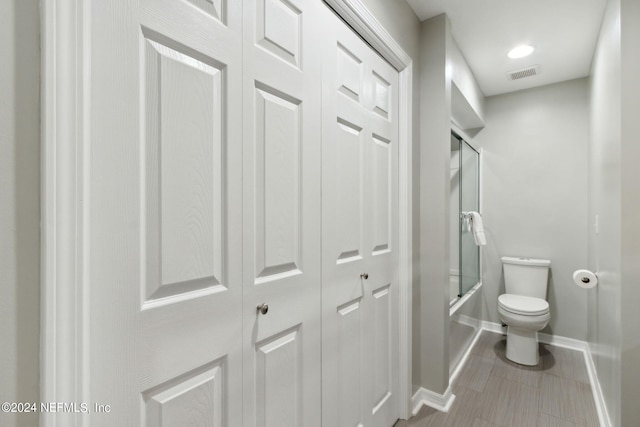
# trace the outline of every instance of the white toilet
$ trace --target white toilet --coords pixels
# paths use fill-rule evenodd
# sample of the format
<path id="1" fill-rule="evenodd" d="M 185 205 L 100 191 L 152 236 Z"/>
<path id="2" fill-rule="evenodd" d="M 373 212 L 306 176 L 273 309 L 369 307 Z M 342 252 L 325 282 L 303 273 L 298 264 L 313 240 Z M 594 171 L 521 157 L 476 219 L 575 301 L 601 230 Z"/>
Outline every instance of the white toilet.
<path id="1" fill-rule="evenodd" d="M 545 327 L 550 319 L 549 305 L 546 299 L 550 261 L 548 260 L 512 257 L 502 257 L 506 293 L 499 296 L 498 301 L 498 313 L 502 322 L 508 326 L 506 356 L 509 360 L 524 365 L 538 365 L 539 359 L 537 332 Z"/>

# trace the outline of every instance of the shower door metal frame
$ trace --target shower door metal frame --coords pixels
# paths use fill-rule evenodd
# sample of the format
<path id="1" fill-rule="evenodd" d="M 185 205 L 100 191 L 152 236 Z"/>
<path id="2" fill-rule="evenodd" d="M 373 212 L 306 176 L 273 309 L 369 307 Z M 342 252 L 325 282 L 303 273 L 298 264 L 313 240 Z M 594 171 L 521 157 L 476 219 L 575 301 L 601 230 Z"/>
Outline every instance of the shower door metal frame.
<path id="1" fill-rule="evenodd" d="M 482 178 L 483 174 L 482 148 L 471 139 L 473 138 L 453 123 L 451 123 L 451 132 L 453 136 L 460 140 L 461 143 L 465 143 L 478 154 L 478 175 L 477 179 L 478 197 L 478 212 L 482 215 L 483 209 Z M 478 250 L 479 278 L 472 288 L 477 286 L 482 283 L 483 270 L 483 266 L 482 262 L 483 258 L 483 247 L 479 245 Z M 462 273 L 461 268 L 461 264 L 462 260 L 461 255 L 461 245 L 459 245 L 459 264 L 460 274 Z M 459 292 L 458 301 L 466 295 L 461 292 L 461 280 L 459 283 Z M 459 240 L 461 236 L 461 220 L 459 226 L 460 230 L 458 238 Z M 458 207 L 461 212 L 461 200 Z M 462 191 L 459 197 L 462 198 Z"/>

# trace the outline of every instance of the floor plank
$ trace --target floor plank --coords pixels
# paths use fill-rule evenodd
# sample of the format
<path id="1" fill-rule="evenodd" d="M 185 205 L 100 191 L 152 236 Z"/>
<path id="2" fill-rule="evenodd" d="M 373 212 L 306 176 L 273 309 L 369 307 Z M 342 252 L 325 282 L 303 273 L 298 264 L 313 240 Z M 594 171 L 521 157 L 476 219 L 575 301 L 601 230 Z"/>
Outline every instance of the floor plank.
<path id="1" fill-rule="evenodd" d="M 569 349 L 540 344 L 541 363 L 534 367 L 518 365 L 506 359 L 506 337 L 500 334 L 484 331 L 479 338 L 453 387 L 456 398 L 449 412 L 444 413 L 425 406 L 410 420 L 396 422 L 395 427 L 555 427 L 590 426 L 597 427 L 599 423 L 583 353 Z"/>

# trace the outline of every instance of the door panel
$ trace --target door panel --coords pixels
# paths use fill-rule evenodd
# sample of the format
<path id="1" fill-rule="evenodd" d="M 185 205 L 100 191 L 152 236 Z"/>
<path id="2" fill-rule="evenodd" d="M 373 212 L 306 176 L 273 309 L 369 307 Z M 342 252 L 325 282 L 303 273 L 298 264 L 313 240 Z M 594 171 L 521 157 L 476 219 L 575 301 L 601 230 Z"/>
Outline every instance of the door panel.
<path id="1" fill-rule="evenodd" d="M 255 243 L 256 275 L 256 283 L 264 283 L 275 280 L 284 275 L 289 276 L 300 274 L 302 239 L 300 224 L 300 217 L 302 198 L 300 176 L 301 165 L 299 155 L 301 148 L 301 108 L 300 101 L 279 93 L 274 89 L 263 86 L 255 88 L 255 114 L 256 118 L 255 131 L 255 175 L 260 178 L 255 180 L 255 201 L 256 239 Z"/>
<path id="2" fill-rule="evenodd" d="M 336 355 L 337 375 L 342 381 L 338 384 L 337 407 L 336 415 L 341 425 L 350 426 L 361 426 L 362 396 L 361 371 L 355 367 L 359 366 L 362 355 L 363 347 L 362 337 L 363 319 L 361 304 L 363 298 L 358 298 L 344 304 L 337 309 L 337 342 Z"/>
<path id="3" fill-rule="evenodd" d="M 373 407 L 372 411 L 374 415 L 386 404 L 388 399 L 390 399 L 393 392 L 393 368 L 392 364 L 394 350 L 392 336 L 393 332 L 392 327 L 392 303 L 390 291 L 391 284 L 390 283 L 372 292 L 373 347 L 373 351 L 370 356 L 372 358 L 373 380 Z"/>
<path id="4" fill-rule="evenodd" d="M 322 300 L 323 348 L 323 424 L 329 426 L 371 426 L 388 427 L 394 423 L 398 416 L 397 391 L 397 259 L 395 250 L 397 238 L 397 104 L 398 74 L 331 12 L 326 11 L 326 40 L 323 46 L 323 106 L 322 177 L 323 277 Z"/>
<path id="5" fill-rule="evenodd" d="M 334 260 L 338 263 L 342 264 L 361 260 L 363 253 L 362 241 L 363 235 L 362 223 L 363 209 L 363 149 L 364 141 L 362 128 L 357 125 L 339 117 L 336 124 L 338 138 L 334 141 L 325 143 L 334 145 L 333 150 L 341 154 L 337 157 L 333 171 L 335 178 L 333 190 L 335 195 L 335 207 L 339 210 L 340 222 L 334 225 L 339 230 L 337 234 L 341 236 L 337 246 L 338 253 Z"/>
<path id="6" fill-rule="evenodd" d="M 370 183 L 372 219 L 368 233 L 371 237 L 369 264 L 366 269 L 370 273 L 371 297 L 367 306 L 368 324 L 373 326 L 373 337 L 368 348 L 372 356 L 368 368 L 373 371 L 365 378 L 369 381 L 367 389 L 371 391 L 366 409 L 372 415 L 371 426 L 384 427 L 392 425 L 398 417 L 398 303 L 398 266 L 397 247 L 399 229 L 398 224 L 398 73 L 370 48 L 367 73 L 370 79 L 366 82 L 371 88 L 371 95 L 364 107 L 369 111 L 369 125 L 371 130 L 370 151 Z"/>
<path id="7" fill-rule="evenodd" d="M 213 58 L 198 55 L 190 56 L 153 40 L 154 33 L 145 35 L 143 30 L 145 57 L 144 80 L 145 102 L 145 139 L 142 150 L 146 187 L 142 195 L 145 214 L 143 218 L 147 260 L 146 266 L 145 303 L 169 296 L 176 296 L 200 289 L 213 289 L 224 282 L 222 275 L 223 233 L 223 167 L 222 154 L 224 114 L 221 107 L 224 90 L 222 79 L 223 70 L 216 68 Z"/>
<path id="8" fill-rule="evenodd" d="M 146 402 L 146 425 L 156 427 L 178 427 L 186 425 L 201 426 L 223 427 L 227 425 L 227 418 L 225 414 L 225 400 L 228 396 L 228 390 L 226 389 L 224 361 L 216 361 L 179 380 L 169 382 L 146 392 L 143 395 Z"/>
<path id="9" fill-rule="evenodd" d="M 319 30 L 314 10 L 321 4 L 313 0 L 246 0 L 244 4 L 243 85 L 244 132 L 243 137 L 244 199 L 243 234 L 244 290 L 244 427 L 320 426 L 320 223 L 320 59 L 313 53 L 318 50 L 314 45 Z M 266 314 L 261 314 L 256 308 L 263 303 L 269 305 Z"/>
<path id="10" fill-rule="evenodd" d="M 88 97 L 85 126 L 87 134 L 85 191 L 88 215 L 85 219 L 84 263 L 82 273 L 87 280 L 91 338 L 87 356 L 91 363 L 87 377 L 91 401 L 112 406 L 109 413 L 91 413 L 91 425 L 179 426 L 191 422 L 195 425 L 240 425 L 242 414 L 242 384 L 241 251 L 241 149 L 232 143 L 241 137 L 241 19 L 239 6 L 218 1 L 196 7 L 185 1 L 139 0 L 92 2 L 88 26 L 90 50 L 86 66 L 90 76 L 85 89 Z"/>
<path id="11" fill-rule="evenodd" d="M 381 255 L 390 251 L 391 249 L 390 243 L 393 231 L 392 222 L 393 217 L 392 212 L 393 207 L 391 203 L 393 195 L 392 187 L 393 181 L 392 171 L 393 149 L 391 145 L 391 141 L 380 136 L 373 134 L 372 137 L 372 161 L 373 175 L 372 179 L 373 191 L 373 244 L 372 255 Z"/>
<path id="12" fill-rule="evenodd" d="M 306 425 L 302 418 L 305 414 L 303 409 L 305 375 L 303 371 L 304 351 L 301 335 L 300 326 L 298 325 L 292 328 L 256 344 L 256 376 L 255 380 L 257 401 L 256 406 L 256 426 L 271 426 L 294 427 Z"/>

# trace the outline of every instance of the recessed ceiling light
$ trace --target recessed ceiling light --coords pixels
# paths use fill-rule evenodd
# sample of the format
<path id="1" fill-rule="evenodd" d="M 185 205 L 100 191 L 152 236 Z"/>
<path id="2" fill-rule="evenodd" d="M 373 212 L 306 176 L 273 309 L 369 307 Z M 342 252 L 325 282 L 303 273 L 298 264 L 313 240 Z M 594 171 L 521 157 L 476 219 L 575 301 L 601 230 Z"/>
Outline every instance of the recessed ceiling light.
<path id="1" fill-rule="evenodd" d="M 525 57 L 529 55 L 534 51 L 534 47 L 529 45 L 519 45 L 511 50 L 508 54 L 508 57 L 514 59 Z"/>

